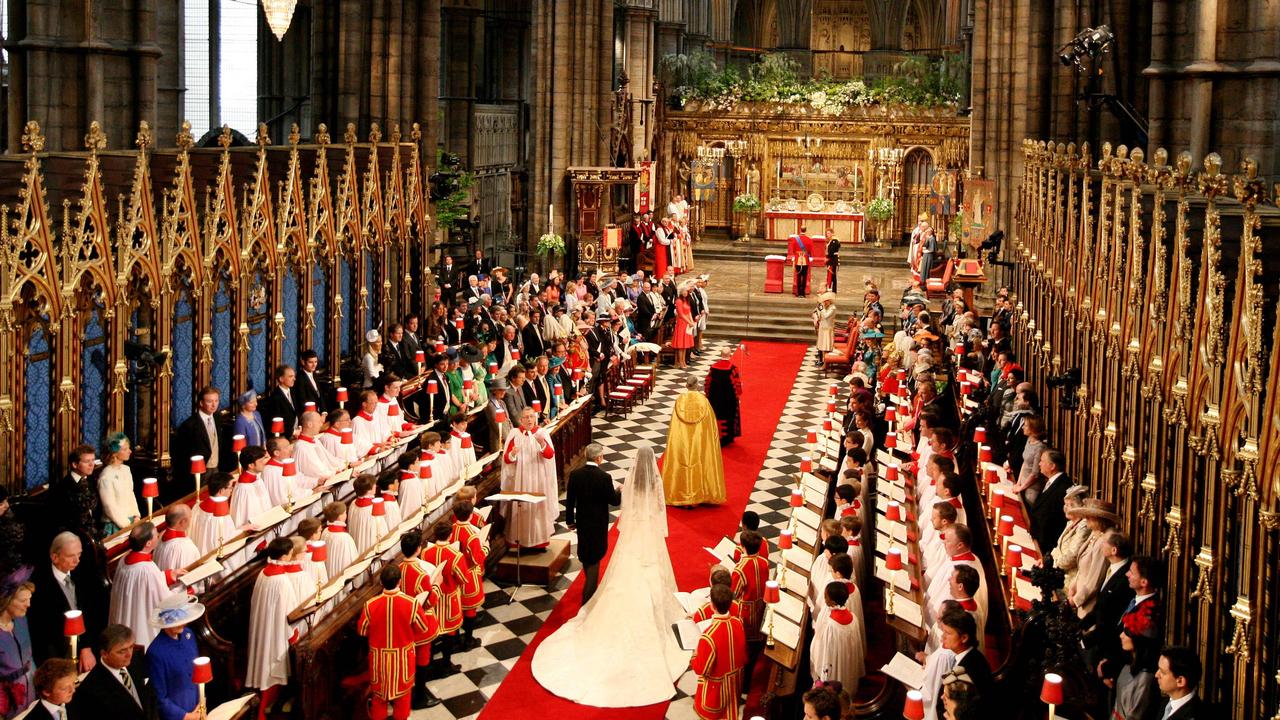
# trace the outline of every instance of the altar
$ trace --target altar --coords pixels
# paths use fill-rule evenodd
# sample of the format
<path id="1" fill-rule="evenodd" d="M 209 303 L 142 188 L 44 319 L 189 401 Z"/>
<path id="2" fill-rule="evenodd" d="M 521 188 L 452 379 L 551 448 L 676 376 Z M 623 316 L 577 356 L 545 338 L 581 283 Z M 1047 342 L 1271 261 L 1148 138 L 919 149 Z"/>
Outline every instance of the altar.
<path id="1" fill-rule="evenodd" d="M 789 237 L 798 233 L 800 227 L 805 227 L 809 236 L 837 237 L 843 245 L 864 242 L 865 217 L 862 213 L 852 212 L 837 212 L 833 210 L 812 211 L 792 210 L 783 206 L 776 209 L 765 209 L 765 240 L 786 242 Z"/>

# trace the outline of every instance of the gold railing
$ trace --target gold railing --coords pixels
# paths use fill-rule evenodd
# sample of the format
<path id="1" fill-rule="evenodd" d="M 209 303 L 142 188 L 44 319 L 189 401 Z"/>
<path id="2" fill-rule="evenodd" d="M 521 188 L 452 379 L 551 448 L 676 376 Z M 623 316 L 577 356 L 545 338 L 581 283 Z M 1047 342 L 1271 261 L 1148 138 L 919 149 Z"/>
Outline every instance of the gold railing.
<path id="1" fill-rule="evenodd" d="M 1278 706 L 1276 639 L 1280 634 L 1280 585 L 1277 498 L 1280 482 L 1280 326 L 1277 322 L 1280 218 L 1274 207 L 1275 191 L 1257 176 L 1257 165 L 1247 158 L 1235 172 L 1224 172 L 1216 153 L 1198 160 L 1184 153 L 1173 159 L 1161 148 L 1148 161 L 1141 151 L 1105 145 L 1097 158 L 1088 147 L 1025 141 L 1025 166 L 1016 214 L 1013 335 L 1019 360 L 1040 383 L 1058 446 L 1067 453 L 1072 474 L 1118 505 L 1140 552 L 1165 558 L 1169 565 L 1165 615 L 1167 640 L 1195 648 L 1207 667 L 1201 694 L 1222 704 L 1239 720 L 1272 717 Z M 1082 381 L 1074 396 L 1078 409 L 1065 408 L 1061 390 L 1045 387 L 1043 379 L 1079 367 Z"/>

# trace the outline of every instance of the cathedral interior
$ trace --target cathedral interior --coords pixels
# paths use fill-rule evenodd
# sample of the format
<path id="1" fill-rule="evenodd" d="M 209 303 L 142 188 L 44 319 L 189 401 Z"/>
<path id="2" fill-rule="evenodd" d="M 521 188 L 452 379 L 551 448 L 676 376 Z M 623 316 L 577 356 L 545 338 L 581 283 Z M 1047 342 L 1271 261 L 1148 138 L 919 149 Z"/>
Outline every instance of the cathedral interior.
<path id="1" fill-rule="evenodd" d="M 466 263 L 477 251 L 521 280 L 536 272 L 613 272 L 630 260 L 609 234 L 681 194 L 692 203 L 693 258 L 702 243 L 767 242 L 802 232 L 806 209 L 849 238 L 841 259 L 851 286 L 863 252 L 889 245 L 900 263 L 919 216 L 930 215 L 956 253 L 982 261 L 986 279 L 975 304 L 989 315 L 998 287 L 1009 289 L 1013 346 L 1073 477 L 1114 507 L 1138 552 L 1165 560 L 1163 643 L 1191 647 L 1205 665 L 1199 695 L 1233 720 L 1280 717 L 1280 246 L 1280 4 L 1273 0 L 4 0 L 0 177 L 0 480 L 23 517 L 39 517 L 42 490 L 64 474 L 69 452 L 120 431 L 132 439 L 134 476 L 162 477 L 162 501 L 174 501 L 175 433 L 205 386 L 218 390 L 224 410 L 242 392 L 272 388 L 273 370 L 313 350 L 336 385 L 358 386 L 365 335 L 416 313 L 432 338 L 449 319 L 434 313 L 445 255 Z M 354 717 L 345 685 L 356 609 L 317 625 L 294 651 L 296 701 L 273 717 Z M 1008 644 L 997 677 L 1011 698 L 1032 697 L 1062 650 L 1018 610 L 992 606 Z M 254 575 L 231 576 L 201 597 L 213 624 L 199 641 L 219 672 L 243 674 L 243 650 L 235 648 Z M 776 702 L 759 715 L 797 718 L 794 659 L 777 663 Z M 893 681 L 846 716 L 898 717 L 905 691 Z M 1013 701 L 994 717 L 1041 718 L 1052 709 Z M 1092 696 L 1059 716 L 1102 717 Z M 220 698 L 238 688 L 214 682 Z"/>

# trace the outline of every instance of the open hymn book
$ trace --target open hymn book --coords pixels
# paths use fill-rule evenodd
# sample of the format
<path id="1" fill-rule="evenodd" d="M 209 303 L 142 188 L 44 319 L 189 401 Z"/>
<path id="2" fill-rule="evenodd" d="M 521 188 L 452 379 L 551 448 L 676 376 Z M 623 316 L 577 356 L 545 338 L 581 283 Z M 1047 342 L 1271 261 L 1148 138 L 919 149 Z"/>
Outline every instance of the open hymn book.
<path id="1" fill-rule="evenodd" d="M 892 658 L 890 662 L 881 668 L 885 674 L 898 680 L 909 688 L 918 690 L 924 686 L 924 666 L 899 652 Z"/>
<path id="2" fill-rule="evenodd" d="M 682 649 L 691 652 L 696 650 L 701 635 L 710 625 L 711 621 L 707 620 L 700 623 L 695 623 L 689 618 L 684 618 L 673 625 L 673 630 Z"/>

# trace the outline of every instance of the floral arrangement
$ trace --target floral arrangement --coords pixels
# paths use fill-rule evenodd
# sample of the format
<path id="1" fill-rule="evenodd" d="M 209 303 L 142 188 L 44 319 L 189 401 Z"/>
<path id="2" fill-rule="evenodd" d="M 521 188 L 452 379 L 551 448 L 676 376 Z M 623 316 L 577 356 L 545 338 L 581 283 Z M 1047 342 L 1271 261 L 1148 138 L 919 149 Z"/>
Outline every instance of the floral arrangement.
<path id="1" fill-rule="evenodd" d="M 565 242 L 561 236 L 552 232 L 548 232 L 539 238 L 535 251 L 537 255 L 548 256 L 563 255 L 565 251 Z"/>
<path id="2" fill-rule="evenodd" d="M 887 198 L 875 198 L 867 205 L 866 212 L 866 216 L 872 220 L 879 222 L 890 220 L 894 214 L 894 203 Z"/>
<path id="3" fill-rule="evenodd" d="M 924 108 L 956 105 L 960 101 L 964 78 L 969 73 L 962 58 L 950 56 L 938 59 L 913 56 L 897 64 L 889 75 L 873 80 L 834 80 L 828 77 L 802 78 L 799 74 L 799 64 L 790 56 L 780 53 L 766 53 L 744 73 L 735 67 L 720 69 L 709 54 L 699 51 L 688 55 L 667 55 L 660 62 L 660 71 L 673 97 L 681 103 L 698 102 L 703 110 L 730 110 L 742 103 L 770 103 L 802 108 L 821 115 L 840 115 L 851 109 L 880 104 L 896 104 Z"/>
<path id="4" fill-rule="evenodd" d="M 761 208 L 761 204 L 758 198 L 754 194 L 748 193 L 744 193 L 735 197 L 732 204 L 732 211 L 739 213 L 753 213 L 758 212 Z"/>

